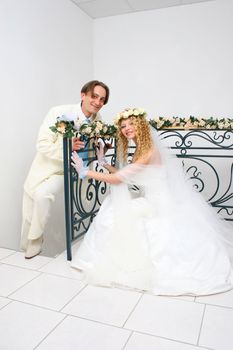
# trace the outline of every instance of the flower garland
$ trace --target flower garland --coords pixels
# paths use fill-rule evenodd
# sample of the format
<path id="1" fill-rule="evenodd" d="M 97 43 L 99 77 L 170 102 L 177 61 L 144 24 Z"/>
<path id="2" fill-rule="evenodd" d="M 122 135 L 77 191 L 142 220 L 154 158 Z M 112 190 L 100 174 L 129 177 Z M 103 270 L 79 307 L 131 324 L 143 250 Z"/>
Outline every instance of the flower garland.
<path id="1" fill-rule="evenodd" d="M 49 128 L 55 133 L 59 133 L 64 137 L 71 138 L 75 136 L 83 136 L 84 141 L 85 139 L 96 138 L 109 139 L 116 136 L 117 128 L 113 125 L 105 123 L 99 120 L 91 123 L 83 122 L 79 120 L 75 121 L 69 120 L 64 115 L 57 118 L 56 124 Z"/>
<path id="2" fill-rule="evenodd" d="M 154 119 L 150 119 L 150 124 L 158 130 L 161 129 L 167 129 L 171 128 L 182 129 L 197 129 L 195 128 L 204 129 L 217 129 L 221 130 L 226 129 L 233 129 L 233 119 L 228 118 L 214 119 L 213 117 L 207 118 L 199 118 L 191 116 L 189 118 L 169 117 L 168 118 L 164 117 L 158 117 Z"/>
<path id="3" fill-rule="evenodd" d="M 105 123 L 99 120 L 91 123 L 82 122 L 78 120 L 76 121 L 68 120 L 64 115 L 57 118 L 56 124 L 49 128 L 55 133 L 59 133 L 64 137 L 71 138 L 75 136 L 82 136 L 85 141 L 91 138 L 99 139 L 97 138 L 108 139 L 116 137 L 117 131 L 117 127 L 121 119 L 126 119 L 131 116 L 145 117 L 146 113 L 144 109 L 133 108 L 135 109 L 126 109 L 122 112 L 117 114 L 116 118 L 114 121 L 114 125 Z M 202 129 L 231 130 L 233 129 L 233 119 L 228 118 L 214 119 L 213 117 L 207 118 L 198 118 L 191 116 L 189 118 L 169 117 L 158 117 L 149 120 L 150 125 L 158 130 L 163 129 L 182 129 L 186 130 L 191 129 Z"/>

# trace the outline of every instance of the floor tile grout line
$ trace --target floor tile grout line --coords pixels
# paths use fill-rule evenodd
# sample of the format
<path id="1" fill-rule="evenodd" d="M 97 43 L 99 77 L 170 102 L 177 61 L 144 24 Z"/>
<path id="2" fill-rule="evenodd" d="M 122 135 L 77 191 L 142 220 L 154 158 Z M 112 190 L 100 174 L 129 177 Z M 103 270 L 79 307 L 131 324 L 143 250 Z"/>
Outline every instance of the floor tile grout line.
<path id="1" fill-rule="evenodd" d="M 34 270 L 39 272 L 41 273 L 50 275 L 54 276 L 68 279 L 78 281 L 84 283 L 82 280 L 72 277 L 71 277 L 64 275 L 54 273 L 45 271 L 36 270 Z"/>
<path id="2" fill-rule="evenodd" d="M 59 310 L 48 309 L 44 307 L 33 304 L 29 304 L 30 305 L 43 309 L 46 309 L 64 315 L 64 318 L 46 335 L 44 339 L 39 342 L 34 349 L 37 349 L 40 344 L 68 317 L 74 317 L 97 323 L 111 327 L 119 328 L 123 330 L 127 330 L 127 328 L 120 327 L 110 324 L 101 322 L 94 320 L 83 318 L 75 315 L 63 313 L 65 312 L 60 311 L 68 304 L 78 295 L 85 289 L 87 285 L 86 285 L 78 291 L 76 295 Z M 182 301 L 186 301 L 204 305 L 204 310 L 200 327 L 199 332 L 197 344 L 198 348 L 208 350 L 214 350 L 211 348 L 204 347 L 198 345 L 200 340 L 205 314 L 206 306 L 230 309 L 233 307 L 229 306 L 225 306 L 221 305 L 211 304 L 204 302 L 197 301 L 197 297 L 194 298 L 194 300 L 187 300 L 180 298 L 170 296 L 170 299 L 176 299 Z M 58 277 L 70 279 L 80 281 L 80 280 L 62 275 L 58 275 L 50 272 L 46 272 L 25 267 L 17 265 L 7 264 L 1 261 L 0 260 L 0 265 L 4 264 L 5 265 L 15 266 L 20 268 L 38 272 L 40 274 L 35 277 L 14 291 L 13 293 L 17 292 L 17 290 L 22 288 L 29 283 L 43 274 L 48 275 L 54 275 Z M 150 336 L 169 340 L 169 341 L 186 344 L 194 346 L 196 344 L 183 342 L 179 340 L 171 339 L 148 333 L 140 332 L 130 329 L 132 330 L 128 330 L 130 334 L 125 344 L 122 349 L 123 350 L 127 345 L 134 333 L 139 333 Z M 0 309 L 0 311 L 9 305 L 12 301 L 16 301 L 21 303 L 28 304 L 14 299 L 10 299 L 9 297 L 3 296 L 3 298 L 6 298 L 10 301 Z M 134 308 L 131 312 L 124 324 L 125 325 L 131 315 L 134 311 L 144 294 L 142 294 Z M 52 260 L 39 268 L 41 269 L 48 264 L 52 262 Z M 9 296 L 13 294 L 10 292 Z M 14 253 L 10 254 L 14 256 Z M 150 295 L 150 293 L 146 293 Z"/>
<path id="3" fill-rule="evenodd" d="M 68 276 L 57 274 L 52 272 L 42 271 L 39 269 L 43 267 L 41 267 L 38 269 L 34 269 L 26 267 L 23 267 L 18 265 L 14 265 L 6 263 L 1 263 L 0 261 L 0 266 L 3 265 L 12 266 L 25 270 L 27 270 L 40 273 L 39 274 L 39 275 L 35 277 L 31 280 L 27 282 L 22 286 L 17 289 L 13 292 L 8 295 L 9 296 L 13 293 L 17 291 L 19 289 L 23 287 L 28 283 L 36 278 L 37 278 L 43 274 L 48 275 L 50 275 L 63 278 L 72 280 L 77 281 L 83 283 L 80 279 L 78 279 Z M 168 298 L 172 300 L 176 299 L 177 300 L 187 302 L 192 302 L 198 304 L 206 305 L 224 308 L 227 309 L 233 309 L 233 306 L 229 306 L 216 304 L 207 302 L 196 301 L 197 296 L 196 298 L 195 296 L 195 300 L 188 300 L 179 298 L 176 296 L 161 296 L 161 297 L 166 298 Z M 150 295 L 158 297 L 160 297 L 160 296 L 155 295 L 152 293 L 145 293 L 145 295 Z M 5 296 L 4 296 L 2 297 L 7 297 Z"/>
<path id="4" fill-rule="evenodd" d="M 69 279 L 78 281 L 83 282 L 82 280 L 77 278 L 68 276 L 63 274 L 60 274 L 52 272 L 38 270 L 38 272 L 40 272 L 51 275 L 59 277 L 61 277 Z"/>
<path id="5" fill-rule="evenodd" d="M 199 344 L 201 333 L 204 320 L 206 309 L 206 305 L 204 305 L 203 314 L 202 313 L 202 318 L 200 326 L 199 331 L 197 342 L 196 346 L 197 345 L 198 347 Z"/>
<path id="6" fill-rule="evenodd" d="M 41 271 L 40 269 L 44 267 L 48 264 L 52 262 L 51 261 L 40 267 L 36 269 L 33 269 L 29 267 L 26 267 L 14 264 L 15 265 L 3 262 L 0 261 L 0 266 L 1 264 L 9 266 L 13 266 L 24 269 L 37 272 L 41 274 L 40 275 L 36 277 L 38 277 L 42 274 L 46 274 L 55 276 L 68 279 L 75 280 L 81 282 L 83 282 L 79 279 L 77 279 L 73 277 L 68 276 L 55 273 L 46 271 Z M 193 297 L 196 298 L 193 300 L 183 299 L 177 296 L 158 296 L 152 293 L 145 293 L 145 295 L 150 295 L 158 297 L 168 298 L 172 300 L 174 300 L 174 299 L 186 302 L 194 302 L 198 304 L 208 305 L 213 306 L 220 307 L 228 309 L 233 309 L 233 306 L 229 306 L 216 304 L 207 302 L 202 302 L 195 299 L 199 298 L 197 296 Z M 15 253 L 11 254 L 12 255 Z M 13 293 L 9 294 L 10 295 Z"/>
<path id="7" fill-rule="evenodd" d="M 53 273 L 40 271 L 41 270 L 29 270 L 33 272 L 38 272 L 39 274 L 40 275 L 36 276 L 29 281 L 28 281 L 24 284 L 6 296 L 7 295 L 0 295 L 1 296 L 7 298 L 5 297 L 9 297 L 20 289 L 24 287 L 29 283 L 43 275 L 50 275 L 55 276 L 59 278 L 62 278 L 71 280 L 83 283 L 82 281 L 78 279 L 72 278 L 65 276 L 57 275 Z M 216 307 L 233 310 L 233 308 L 232 306 L 220 305 L 216 304 L 212 304 L 201 302 L 196 302 L 188 300 L 180 299 L 179 299 L 175 297 L 169 297 L 169 299 L 173 300 L 175 299 L 181 301 L 188 302 L 192 302 L 196 304 L 206 305 Z M 87 284 L 83 286 L 80 291 L 77 292 L 77 293 L 71 300 L 80 293 L 83 289 L 87 287 L 88 286 Z M 150 293 L 147 293 L 143 295 L 151 295 L 157 297 L 161 297 Z M 64 306 L 65 307 L 69 302 Z M 165 296 L 161 296 L 162 298 Z"/>
<path id="8" fill-rule="evenodd" d="M 63 311 L 61 310 L 74 299 L 82 290 L 86 288 L 87 285 L 86 285 L 79 290 L 73 297 L 71 297 L 67 303 L 59 309 L 55 309 L 40 305 L 25 301 L 24 301 L 11 297 L 10 296 L 16 292 L 21 288 L 23 287 L 28 283 L 30 283 L 30 281 L 23 286 L 19 288 L 15 291 L 10 294 L 9 296 L 3 298 L 6 298 L 10 300 L 12 302 L 17 302 L 28 305 L 37 307 L 45 310 L 52 311 L 58 313 L 62 313 L 60 314 L 75 316 L 72 314 L 67 313 Z M 37 277 L 39 277 L 38 275 Z"/>
<path id="9" fill-rule="evenodd" d="M 34 271 L 42 273 L 41 272 L 43 271 L 41 271 L 37 268 L 33 268 L 29 266 L 30 267 L 20 265 L 7 263 L 3 262 L 2 265 L 10 266 L 20 268 L 26 270 Z"/>
<path id="10" fill-rule="evenodd" d="M 87 286 L 88 285 L 84 285 L 70 300 L 59 310 L 59 312 L 63 312 L 61 311 L 70 303 L 75 299 L 73 298 L 76 298 Z"/>
<path id="11" fill-rule="evenodd" d="M 43 268 L 47 265 L 53 261 L 55 261 L 51 259 L 51 260 L 47 262 L 38 268 L 38 270 L 42 269 Z"/>
<path id="12" fill-rule="evenodd" d="M 42 274 L 46 274 L 55 276 L 68 279 L 75 280 L 82 282 L 80 279 L 69 276 L 63 275 L 65 274 L 60 274 L 48 271 L 41 271 L 41 269 L 53 261 L 50 261 L 46 263 L 38 268 L 34 269 L 30 267 L 13 264 L 2 262 L 0 260 L 0 265 L 3 264 L 1 265 L 13 266 L 21 269 L 33 271 L 40 273 L 40 275 Z M 214 306 L 232 309 L 233 307 L 233 306 L 229 306 L 216 304 L 207 302 L 202 302 L 195 299 L 199 298 L 196 296 L 195 295 L 194 300 L 182 299 L 181 297 L 177 296 L 159 296 L 152 293 L 145 293 L 145 295 L 150 295 L 158 297 L 167 298 L 174 300 L 174 299 L 186 302 L 194 302 L 198 304 L 201 304 Z"/>
<path id="13" fill-rule="evenodd" d="M 19 265 L 7 263 L 0 261 L 0 265 L 3 264 L 3 265 L 14 266 L 20 268 L 38 272 L 41 274 L 41 273 L 51 275 L 55 275 L 55 276 L 69 279 L 76 280 L 82 282 L 81 280 L 73 277 L 67 276 L 63 274 L 54 273 L 54 272 L 40 270 L 43 268 L 47 265 L 54 261 L 56 257 L 46 257 L 51 259 L 52 260 L 44 264 L 38 268 L 34 269 L 32 268 Z M 194 298 L 194 300 L 182 299 L 182 296 L 164 296 L 162 295 L 158 297 L 170 298 L 172 300 L 177 299 L 175 300 L 179 300 L 187 302 L 194 302 L 198 304 L 200 304 L 216 306 L 227 308 L 233 308 L 233 306 L 228 306 L 202 302 L 195 300 L 199 297 L 197 296 L 189 296 Z M 152 293 L 143 293 L 146 295 L 159 296 Z M 10 256 L 20 251 L 15 251 L 15 252 L 9 255 Z M 63 254 L 65 252 L 62 252 L 62 253 L 57 256 L 59 256 Z"/>
<path id="14" fill-rule="evenodd" d="M 216 304 L 200 302 L 196 302 L 197 304 L 201 304 L 207 306 L 220 307 L 226 309 L 233 309 L 233 306 L 229 306 Z"/>
<path id="15" fill-rule="evenodd" d="M 141 332 L 136 330 L 124 328 L 123 327 L 95 320 L 67 313 L 51 309 L 33 304 L 15 300 L 12 300 L 20 303 L 28 305 L 45 310 L 58 313 L 59 314 L 64 315 L 64 317 L 47 335 L 39 344 L 38 342 L 37 346 L 33 349 L 35 349 L 40 345 L 42 341 L 44 341 L 50 333 L 52 333 L 54 329 L 55 329 L 68 317 L 72 317 L 90 322 L 91 322 L 103 325 L 103 326 L 112 327 L 123 330 L 131 332 L 131 333 L 126 343 L 122 349 L 123 350 L 127 344 L 133 333 L 136 333 L 162 339 L 178 343 L 195 346 L 197 344 L 190 343 L 175 339 L 171 338 L 168 338 L 153 334 L 145 332 Z M 213 349 L 201 346 L 197 346 L 201 349 L 210 350 L 215 350 Z M 3 308 L 10 304 L 11 303 L 6 304 Z"/>
<path id="16" fill-rule="evenodd" d="M 172 338 L 169 338 L 155 334 L 140 331 L 126 328 L 122 328 L 125 330 L 132 331 L 133 333 L 150 336 L 152 337 L 161 339 L 178 343 L 178 344 L 182 344 L 192 346 L 197 346 L 196 344 L 187 342 L 180 340 Z M 216 350 L 214 349 L 205 347 L 201 346 L 200 345 L 200 349 L 211 350 Z"/>
<path id="17" fill-rule="evenodd" d="M 38 272 L 40 272 L 44 274 L 51 275 L 63 278 L 68 279 L 74 280 L 82 282 L 83 281 L 78 280 L 78 279 L 62 275 L 59 275 L 49 272 L 42 271 L 38 270 Z"/>
<path id="18" fill-rule="evenodd" d="M 42 274 L 46 274 L 55 276 L 68 279 L 74 280 L 82 282 L 81 280 L 76 278 L 67 276 L 54 273 L 45 271 L 42 271 L 40 270 L 43 266 L 40 267 L 35 269 L 34 267 L 34 269 L 29 267 L 22 266 L 14 264 L 6 263 L 2 263 L 2 265 L 12 266 L 15 267 L 25 270 L 27 270 L 40 273 L 40 275 Z M 1 262 L 0 264 L 1 266 Z"/>
<path id="19" fill-rule="evenodd" d="M 123 330 L 135 333 L 138 333 L 143 335 L 147 335 L 152 337 L 159 338 L 178 343 L 195 346 L 195 344 L 191 343 L 184 342 L 176 339 L 168 338 L 153 334 L 145 332 L 142 332 L 135 330 L 124 328 L 120 327 L 122 326 L 118 326 L 111 324 L 105 323 L 98 321 L 82 317 L 71 314 L 67 314 L 54 310 L 49 309 L 47 308 L 32 304 L 19 301 L 16 301 L 23 304 L 27 304 L 38 308 L 47 310 L 61 314 L 65 316 L 55 327 L 54 329 L 62 322 L 68 317 L 72 317 L 85 320 L 91 322 L 92 322 L 103 325 L 103 326 L 112 327 Z M 201 346 L 197 346 L 201 349 L 210 350 L 214 350 L 214 349 Z M 4 307 L 10 304 L 8 302 L 8 304 L 4 306 Z M 35 346 L 38 347 L 40 343 Z M 46 338 L 52 331 L 45 337 Z M 132 336 L 131 334 L 130 338 Z M 125 348 L 121 349 L 123 350 Z"/>
<path id="20" fill-rule="evenodd" d="M 8 299 L 11 300 L 13 302 L 21 303 L 27 305 L 31 306 L 45 310 L 57 313 L 62 313 L 60 314 L 65 315 L 69 316 L 70 314 L 54 309 L 44 306 L 36 304 L 35 304 L 28 302 L 16 299 Z"/>
<path id="21" fill-rule="evenodd" d="M 132 336 L 133 336 L 134 331 L 131 331 L 130 335 L 129 333 L 129 336 L 121 350 L 124 350 Z"/>
<path id="22" fill-rule="evenodd" d="M 11 256 L 16 255 L 14 254 L 18 252 L 13 252 L 15 253 L 12 253 L 8 255 L 1 258 L 0 259 L 0 263 L 4 263 L 3 262 L 2 260 L 3 260 L 10 257 Z"/>
<path id="23" fill-rule="evenodd" d="M 84 286 L 70 299 L 69 300 L 62 308 L 58 309 L 58 310 L 43 306 L 36 304 L 35 304 L 28 302 L 13 298 L 12 295 L 31 282 L 36 279 L 40 277 L 44 273 L 40 273 L 39 275 L 34 277 L 34 278 L 27 282 L 23 285 L 15 290 L 15 291 L 11 293 L 7 296 L 1 296 L 8 299 L 10 299 L 8 300 L 19 302 L 33 306 L 40 307 L 40 308 L 56 312 L 59 312 L 66 315 L 70 315 L 68 314 L 62 311 L 62 310 L 68 303 L 72 301 L 74 297 L 78 295 L 87 285 Z"/>
<path id="24" fill-rule="evenodd" d="M 74 314 L 68 313 L 61 311 L 63 308 L 59 310 L 56 310 L 38 305 L 22 301 L 15 299 L 11 299 L 7 298 L 12 302 L 13 301 L 32 306 L 53 312 L 60 313 L 66 316 L 69 316 L 77 318 L 82 319 L 93 322 L 112 327 L 115 327 L 119 329 L 126 330 L 132 332 L 132 331 L 138 333 L 144 334 L 146 335 L 153 336 L 168 340 L 186 344 L 193 345 L 195 346 L 197 344 L 189 343 L 188 343 L 175 339 L 163 337 L 155 334 L 145 332 L 141 332 L 133 329 L 123 328 L 122 326 L 118 326 L 113 324 L 106 323 L 101 321 L 94 320 L 92 319 L 79 316 L 78 316 Z M 139 302 L 143 296 L 144 295 L 142 295 L 137 303 L 138 304 Z M 129 318 L 133 311 L 133 310 L 132 310 L 128 318 Z M 77 296 L 81 291 L 81 290 L 76 294 Z M 71 301 L 74 297 L 73 298 L 67 303 L 71 302 Z M 9 305 L 9 303 L 6 305 L 2 307 Z M 85 287 L 81 289 L 83 290 Z M 136 305 L 135 305 L 134 309 L 135 309 Z"/>
<path id="25" fill-rule="evenodd" d="M 22 288 L 26 286 L 26 285 L 30 283 L 34 280 L 40 277 L 41 275 L 41 273 L 38 273 L 40 274 L 36 276 L 31 279 L 16 289 L 12 292 L 7 295 L 7 297 L 13 296 L 11 295 L 15 293 L 18 291 Z M 38 271 L 33 271 L 36 272 Z"/>
<path id="26" fill-rule="evenodd" d="M 50 334 L 51 336 L 51 333 L 53 333 L 57 327 L 61 325 L 62 322 L 64 322 L 64 320 L 69 316 L 65 315 L 64 314 L 64 318 L 60 321 L 59 321 L 57 325 L 53 327 L 45 337 L 41 340 L 39 342 L 33 349 L 34 350 L 38 348 L 38 346 L 40 346 L 46 339 Z"/>
<path id="27" fill-rule="evenodd" d="M 137 306 L 143 297 L 144 296 L 144 292 L 143 294 L 142 292 L 137 302 L 134 306 L 133 308 L 126 319 L 122 326 L 123 329 L 128 320 L 131 316 L 132 314 L 135 310 Z"/>
<path id="28" fill-rule="evenodd" d="M 9 302 L 1 307 L 0 310 L 1 313 L 1 309 L 2 310 L 11 303 L 12 303 L 13 300 L 7 298 L 5 298 L 9 300 Z"/>
<path id="29" fill-rule="evenodd" d="M 80 316 L 79 316 L 72 314 L 68 314 L 66 315 L 72 317 L 87 321 L 96 323 L 97 324 L 98 324 L 109 327 L 113 327 L 120 330 L 125 331 L 127 331 L 132 332 L 133 330 L 122 328 L 122 326 L 103 322 L 104 321 L 98 321 L 93 319 L 87 318 Z"/>

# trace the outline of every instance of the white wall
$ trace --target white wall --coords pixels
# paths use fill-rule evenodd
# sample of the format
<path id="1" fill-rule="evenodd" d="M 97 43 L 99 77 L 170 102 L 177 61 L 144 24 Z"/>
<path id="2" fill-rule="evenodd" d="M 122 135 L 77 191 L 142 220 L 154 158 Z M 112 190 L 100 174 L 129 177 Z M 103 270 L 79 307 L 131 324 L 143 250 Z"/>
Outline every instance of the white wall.
<path id="1" fill-rule="evenodd" d="M 196 116 L 233 117 L 233 71 L 232 67 L 233 57 L 233 0 L 216 0 L 189 5 L 179 6 L 94 20 L 94 71 L 96 76 L 109 83 L 111 90 L 110 102 L 102 112 L 105 119 L 111 120 L 117 112 L 129 106 L 136 106 L 143 107 L 148 111 L 151 118 L 158 116 Z"/>
<path id="2" fill-rule="evenodd" d="M 79 99 L 80 86 L 94 77 L 107 83 L 111 89 L 110 102 L 104 108 L 102 114 L 105 120 L 111 120 L 116 113 L 127 106 L 140 106 L 147 109 L 151 117 L 158 115 L 232 116 L 233 74 L 232 66 L 233 58 L 233 0 L 217 0 L 192 5 L 180 6 L 94 20 L 90 19 L 69 0 L 0 0 L 0 68 L 1 126 L 0 149 L 1 173 L 0 191 L 1 195 L 0 229 L 0 247 L 17 249 L 20 235 L 22 196 L 24 182 L 34 155 L 37 132 L 42 120 L 50 107 L 57 104 L 74 103 Z M 93 40 L 93 21 L 94 23 L 94 43 Z"/>
<path id="3" fill-rule="evenodd" d="M 18 249 L 20 233 L 23 184 L 35 153 L 35 146 L 38 129 L 49 108 L 56 104 L 75 103 L 79 100 L 80 87 L 87 81 L 93 78 L 92 46 L 93 21 L 69 0 L 0 0 L 0 41 L 1 45 L 0 66 L 1 125 L 0 148 L 1 174 L 0 190 L 1 196 L 0 225 L 0 247 Z"/>

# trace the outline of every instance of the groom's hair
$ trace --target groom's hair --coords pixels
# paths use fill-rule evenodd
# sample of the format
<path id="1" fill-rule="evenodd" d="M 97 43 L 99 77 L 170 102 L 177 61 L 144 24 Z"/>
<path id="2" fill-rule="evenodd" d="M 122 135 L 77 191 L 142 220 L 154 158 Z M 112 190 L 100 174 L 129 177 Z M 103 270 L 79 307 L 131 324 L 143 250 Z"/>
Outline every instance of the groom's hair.
<path id="1" fill-rule="evenodd" d="M 109 97 L 110 91 L 108 86 L 102 82 L 97 80 L 93 80 L 88 82 L 82 87 L 81 92 L 82 93 L 87 94 L 89 92 L 93 93 L 94 91 L 95 86 L 100 86 L 105 89 L 106 93 L 106 95 L 105 99 L 104 104 L 107 104 Z"/>

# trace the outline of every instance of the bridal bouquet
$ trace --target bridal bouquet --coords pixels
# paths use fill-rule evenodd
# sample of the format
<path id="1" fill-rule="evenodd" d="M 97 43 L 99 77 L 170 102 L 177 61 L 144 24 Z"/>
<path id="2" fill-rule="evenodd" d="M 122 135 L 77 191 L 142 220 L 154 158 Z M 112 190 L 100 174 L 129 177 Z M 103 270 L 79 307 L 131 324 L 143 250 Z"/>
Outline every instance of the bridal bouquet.
<path id="1" fill-rule="evenodd" d="M 99 120 L 91 123 L 88 123 L 84 121 L 77 120 L 75 121 L 67 119 L 65 115 L 61 115 L 63 116 L 57 118 L 56 124 L 50 127 L 50 128 L 54 133 L 58 133 L 63 135 L 63 137 L 71 138 L 75 136 L 82 136 L 83 140 L 87 140 L 93 138 L 97 140 L 98 138 L 107 139 L 111 138 L 116 136 L 116 127 L 113 125 L 107 124 Z"/>

